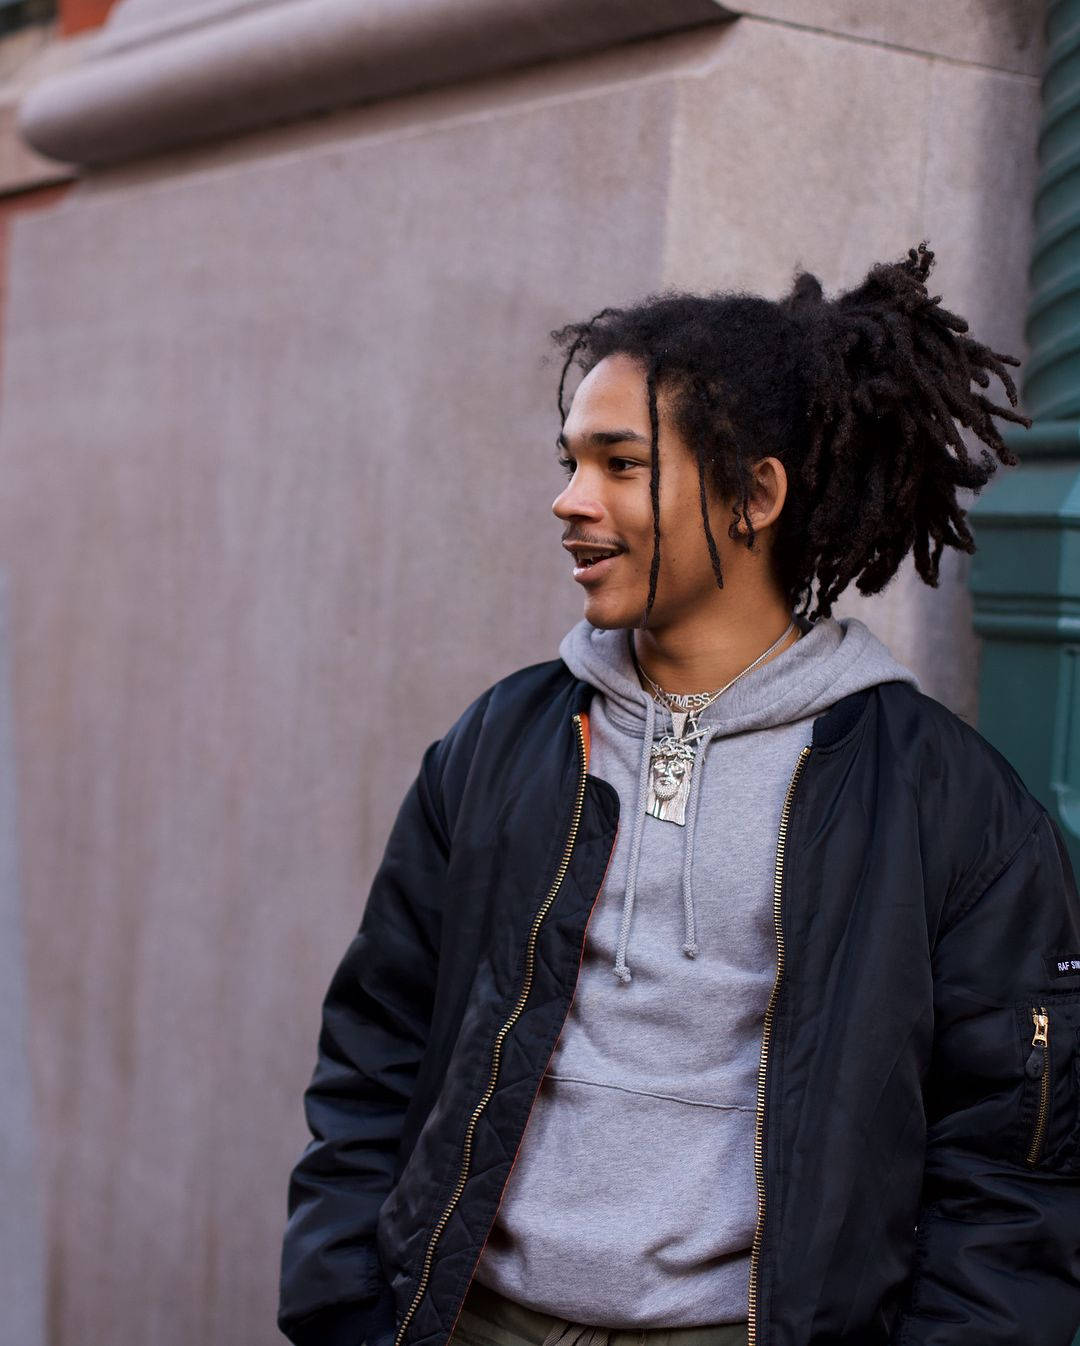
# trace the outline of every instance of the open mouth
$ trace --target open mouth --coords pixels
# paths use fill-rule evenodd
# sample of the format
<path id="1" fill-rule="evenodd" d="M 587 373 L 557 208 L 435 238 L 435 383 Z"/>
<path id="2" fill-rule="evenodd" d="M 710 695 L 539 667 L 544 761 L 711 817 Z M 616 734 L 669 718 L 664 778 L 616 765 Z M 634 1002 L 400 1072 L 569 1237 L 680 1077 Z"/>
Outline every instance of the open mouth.
<path id="1" fill-rule="evenodd" d="M 589 583 L 596 582 L 606 574 L 614 561 L 620 553 L 616 550 L 603 553 L 596 553 L 576 559 L 573 570 L 573 578 L 578 581 Z"/>

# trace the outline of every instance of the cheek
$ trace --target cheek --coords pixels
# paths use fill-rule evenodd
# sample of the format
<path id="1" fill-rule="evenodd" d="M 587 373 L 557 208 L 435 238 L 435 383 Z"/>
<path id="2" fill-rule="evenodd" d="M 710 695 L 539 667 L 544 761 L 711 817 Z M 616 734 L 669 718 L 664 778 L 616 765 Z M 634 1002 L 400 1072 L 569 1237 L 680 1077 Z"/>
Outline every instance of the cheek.
<path id="1" fill-rule="evenodd" d="M 686 505 L 683 513 L 665 529 L 661 542 L 661 576 L 670 584 L 710 590 L 715 584 L 715 574 L 702 519 L 699 496 L 695 495 Z M 724 533 L 728 520 L 721 507 L 714 513 L 710 504 L 709 525 L 722 564 L 731 544 Z"/>
<path id="2" fill-rule="evenodd" d="M 654 533 L 652 509 L 646 482 L 645 490 L 634 499 L 622 499 L 611 509 L 610 517 L 619 537 L 637 553 L 644 549 L 650 552 Z"/>
<path id="3" fill-rule="evenodd" d="M 694 532 L 703 534 L 700 496 L 697 478 L 688 472 L 678 474 L 677 480 L 671 481 L 661 478 L 661 524 L 665 536 L 677 536 L 688 541 Z M 710 500 L 710 520 L 714 521 L 712 502 Z"/>

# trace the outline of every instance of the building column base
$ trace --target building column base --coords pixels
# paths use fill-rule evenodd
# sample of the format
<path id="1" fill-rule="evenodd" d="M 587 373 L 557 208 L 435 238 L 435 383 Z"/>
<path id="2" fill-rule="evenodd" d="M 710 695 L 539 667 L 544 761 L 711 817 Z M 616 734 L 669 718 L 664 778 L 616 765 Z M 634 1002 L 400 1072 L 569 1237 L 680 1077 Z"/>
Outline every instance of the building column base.
<path id="1" fill-rule="evenodd" d="M 1067 843 L 1074 867 L 1080 872 L 1080 455 L 1080 422 L 1053 421 L 1004 436 L 1021 458 L 1021 465 L 984 489 L 969 514 L 977 546 L 970 573 L 975 629 L 982 640 L 978 725 L 981 733 L 1015 766 L 1029 789 L 1053 815 Z"/>

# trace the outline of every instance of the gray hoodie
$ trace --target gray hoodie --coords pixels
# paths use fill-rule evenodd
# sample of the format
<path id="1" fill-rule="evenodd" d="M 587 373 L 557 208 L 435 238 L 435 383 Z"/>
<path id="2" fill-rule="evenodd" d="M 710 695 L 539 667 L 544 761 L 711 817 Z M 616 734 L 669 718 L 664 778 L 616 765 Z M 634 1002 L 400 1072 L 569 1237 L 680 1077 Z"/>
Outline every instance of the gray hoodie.
<path id="1" fill-rule="evenodd" d="M 750 1253 L 758 1210 L 753 1160 L 757 1078 L 764 1013 L 775 980 L 776 950 L 772 904 L 775 855 L 782 806 L 800 750 L 810 742 L 813 720 L 836 701 L 861 688 L 892 680 L 920 684 L 858 618 L 824 619 L 812 625 L 799 617 L 802 639 L 740 679 L 703 712 L 684 826 L 646 812 L 652 739 L 672 730 L 671 716 L 639 684 L 627 629 L 599 630 L 583 619 L 567 633 L 558 651 L 572 673 L 598 688 L 590 706 L 590 773 L 610 781 L 620 796 L 620 823 L 612 857 L 589 922 L 575 996 L 535 1102 L 491 1232 L 476 1269 L 476 1280 L 517 1302 L 573 1322 L 616 1328 L 684 1327 L 746 1320 Z"/>

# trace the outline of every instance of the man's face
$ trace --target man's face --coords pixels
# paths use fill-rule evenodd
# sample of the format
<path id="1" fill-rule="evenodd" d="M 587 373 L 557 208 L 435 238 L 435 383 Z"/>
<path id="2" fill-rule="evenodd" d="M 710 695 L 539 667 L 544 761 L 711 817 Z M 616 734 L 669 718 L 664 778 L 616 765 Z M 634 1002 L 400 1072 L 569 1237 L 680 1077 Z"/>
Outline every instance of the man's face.
<path id="1" fill-rule="evenodd" d="M 654 769 L 654 789 L 658 798 L 665 800 L 672 798 L 677 794 L 685 774 L 685 765 L 680 759 L 661 759 L 660 763 Z"/>
<path id="2" fill-rule="evenodd" d="M 551 506 L 554 514 L 564 523 L 563 544 L 573 556 L 573 578 L 583 586 L 585 619 L 598 628 L 640 627 L 644 617 L 653 551 L 653 524 L 650 497 L 650 426 L 644 366 L 629 356 L 616 353 L 601 360 L 579 383 L 562 431 L 559 452 L 570 480 Z M 647 624 L 653 631 L 687 617 L 716 599 L 717 587 L 702 523 L 697 461 L 671 422 L 664 392 L 658 389 L 661 558 L 655 600 Z M 731 508 L 708 490 L 710 527 L 727 577 L 725 558 L 736 543 L 727 537 Z M 614 549 L 618 553 L 587 568 L 579 563 Z"/>

